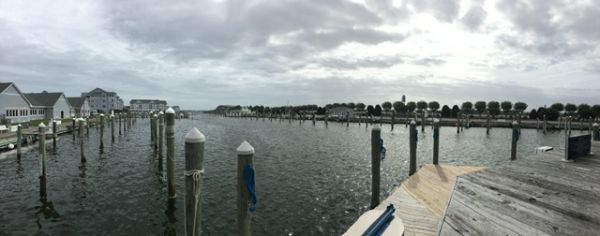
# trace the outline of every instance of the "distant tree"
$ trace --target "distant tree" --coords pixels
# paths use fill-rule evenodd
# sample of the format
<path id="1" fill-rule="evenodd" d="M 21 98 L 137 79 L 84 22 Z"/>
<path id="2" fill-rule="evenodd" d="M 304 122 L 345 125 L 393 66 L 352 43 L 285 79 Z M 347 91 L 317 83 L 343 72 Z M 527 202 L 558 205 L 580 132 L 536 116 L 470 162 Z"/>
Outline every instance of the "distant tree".
<path id="1" fill-rule="evenodd" d="M 522 102 L 517 102 L 514 104 L 514 108 L 517 112 L 522 113 L 527 109 L 528 105 L 526 103 Z"/>
<path id="2" fill-rule="evenodd" d="M 458 117 L 458 113 L 461 111 L 459 107 L 457 106 L 459 105 L 455 105 L 452 107 L 452 111 L 451 115 L 453 119 L 454 118 Z"/>
<path id="3" fill-rule="evenodd" d="M 325 107 L 326 110 L 328 110 L 332 108 L 333 107 L 335 106 L 332 104 L 326 104 Z"/>
<path id="4" fill-rule="evenodd" d="M 546 111 L 547 109 L 543 107 L 539 107 L 537 110 L 537 115 L 540 120 L 541 120 L 545 117 L 543 116 L 546 115 Z"/>
<path id="5" fill-rule="evenodd" d="M 538 115 L 536 109 L 532 109 L 529 114 L 529 119 L 534 120 L 538 118 Z"/>
<path id="6" fill-rule="evenodd" d="M 441 112 L 441 116 L 444 118 L 448 118 L 452 117 L 452 110 L 446 105 L 445 104 L 442 108 Z"/>
<path id="7" fill-rule="evenodd" d="M 381 106 L 382 106 L 383 110 L 387 113 L 388 112 L 392 109 L 392 103 L 388 101 L 384 102 L 383 102 Z"/>
<path id="8" fill-rule="evenodd" d="M 354 110 L 356 108 L 356 104 L 352 102 L 351 102 L 347 104 L 347 107 Z"/>
<path id="9" fill-rule="evenodd" d="M 474 106 L 475 106 L 475 108 L 479 115 L 481 116 L 481 115 L 486 109 L 487 104 L 486 103 L 485 101 L 477 101 Z"/>
<path id="10" fill-rule="evenodd" d="M 512 109 L 513 107 L 512 102 L 508 101 L 505 101 L 501 103 L 501 107 L 505 115 L 508 115 Z"/>
<path id="11" fill-rule="evenodd" d="M 594 118 L 599 118 L 600 116 L 600 105 L 595 105 L 593 106 L 592 106 L 591 110 Z"/>
<path id="12" fill-rule="evenodd" d="M 468 114 L 470 114 L 471 113 L 473 109 L 473 105 L 472 103 L 467 101 L 467 102 L 462 103 L 461 108 L 462 111 Z"/>
<path id="13" fill-rule="evenodd" d="M 546 108 L 544 112 L 546 116 L 547 120 L 555 121 L 556 120 L 559 118 L 560 114 L 558 111 L 552 108 Z"/>
<path id="14" fill-rule="evenodd" d="M 587 104 L 580 104 L 578 107 L 577 114 L 578 114 L 580 119 L 587 119 L 591 116 L 593 115 L 591 110 L 591 106 Z"/>
<path id="15" fill-rule="evenodd" d="M 574 115 L 577 110 L 577 106 L 575 104 L 567 103 L 565 106 L 565 114 L 568 115 Z"/>
<path id="16" fill-rule="evenodd" d="M 405 109 L 405 104 L 400 101 L 397 101 L 393 103 L 393 107 L 395 112 L 400 113 L 404 112 L 406 108 Z"/>
<path id="17" fill-rule="evenodd" d="M 344 107 L 348 107 L 349 106 L 345 103 L 341 103 L 340 106 Z"/>
<path id="18" fill-rule="evenodd" d="M 367 114 L 370 116 L 375 115 L 373 114 L 374 112 L 374 107 L 372 105 L 368 105 L 370 106 L 367 106 Z"/>
<path id="19" fill-rule="evenodd" d="M 326 109 L 321 107 L 319 107 L 316 112 L 317 115 L 325 115 L 326 111 Z"/>
<path id="20" fill-rule="evenodd" d="M 342 105 L 339 103 L 334 103 L 333 102 L 332 107 L 338 107 Z"/>
<path id="21" fill-rule="evenodd" d="M 373 112 L 373 115 L 377 116 L 381 116 L 382 114 L 382 107 L 380 105 L 376 105 Z"/>
<path id="22" fill-rule="evenodd" d="M 439 111 L 440 105 L 437 101 L 432 101 L 428 103 L 428 107 L 433 113 L 437 112 L 438 109 Z"/>
<path id="23" fill-rule="evenodd" d="M 551 105 L 550 108 L 552 108 L 558 111 L 559 112 L 563 112 L 565 107 L 562 103 L 555 103 Z"/>
<path id="24" fill-rule="evenodd" d="M 414 112 L 415 108 L 416 110 L 416 103 L 412 101 L 411 101 L 407 103 L 406 106 L 406 110 L 411 113 Z"/>
<path id="25" fill-rule="evenodd" d="M 418 111 L 422 112 L 427 109 L 427 104 L 428 106 L 427 102 L 420 100 L 422 101 L 418 101 L 416 104 L 416 107 Z"/>
<path id="26" fill-rule="evenodd" d="M 357 111 L 363 111 L 365 108 L 365 104 L 363 103 L 357 103 L 356 106 Z"/>
<path id="27" fill-rule="evenodd" d="M 494 119 L 497 115 L 501 114 L 500 113 L 500 106 L 499 102 L 495 101 L 492 101 L 488 102 L 488 110 Z"/>

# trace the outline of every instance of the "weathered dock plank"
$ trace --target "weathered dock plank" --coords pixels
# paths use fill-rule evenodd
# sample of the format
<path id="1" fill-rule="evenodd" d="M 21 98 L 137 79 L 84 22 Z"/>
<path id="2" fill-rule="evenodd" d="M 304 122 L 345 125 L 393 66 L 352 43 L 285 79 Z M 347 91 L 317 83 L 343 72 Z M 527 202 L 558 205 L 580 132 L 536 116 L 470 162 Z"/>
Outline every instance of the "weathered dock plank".
<path id="1" fill-rule="evenodd" d="M 600 235 L 600 205 L 598 198 L 600 191 L 600 160 L 597 155 L 592 155 L 578 159 L 574 162 L 561 162 L 563 150 L 557 151 L 530 156 L 503 166 L 487 169 L 476 173 L 466 174 L 458 177 L 449 203 L 439 229 L 439 235 L 596 235 Z M 600 144 L 594 143 L 591 148 L 594 153 L 600 153 Z"/>

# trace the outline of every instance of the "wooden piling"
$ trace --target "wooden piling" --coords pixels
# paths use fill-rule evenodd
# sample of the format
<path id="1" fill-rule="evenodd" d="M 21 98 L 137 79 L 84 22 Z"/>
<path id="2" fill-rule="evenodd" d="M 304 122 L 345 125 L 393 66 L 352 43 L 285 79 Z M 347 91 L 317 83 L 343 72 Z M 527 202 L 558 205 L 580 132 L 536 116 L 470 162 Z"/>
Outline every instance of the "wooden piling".
<path id="1" fill-rule="evenodd" d="M 251 236 L 250 229 L 250 213 L 249 208 L 250 200 L 250 193 L 244 179 L 244 171 L 247 165 L 253 168 L 253 157 L 255 152 L 253 147 L 246 141 L 243 141 L 241 145 L 237 149 L 238 158 L 237 179 L 237 201 L 238 215 L 237 219 L 238 227 L 238 235 L 247 236 Z"/>
<path id="2" fill-rule="evenodd" d="M 100 114 L 100 152 L 103 153 L 104 145 L 104 138 L 103 140 L 104 134 L 104 114 Z"/>
<path id="3" fill-rule="evenodd" d="M 111 114 L 110 117 L 111 125 L 110 123 L 111 127 L 111 142 L 114 143 L 115 141 L 115 129 L 114 118 L 115 118 L 114 114 Z"/>
<path id="4" fill-rule="evenodd" d="M 204 154 L 205 136 L 196 128 L 191 129 L 185 137 L 185 170 L 184 174 L 185 178 L 185 194 L 184 196 L 185 206 L 184 210 L 185 236 L 196 236 L 201 235 L 201 198 L 202 178 L 204 174 L 203 164 Z"/>
<path id="5" fill-rule="evenodd" d="M 119 126 L 118 131 L 119 129 L 119 136 L 123 135 L 122 134 L 122 123 L 123 117 L 122 113 L 118 115 Z"/>
<path id="6" fill-rule="evenodd" d="M 57 149 L 57 141 L 56 143 L 57 137 L 57 123 L 54 119 L 52 122 L 52 129 L 53 133 L 52 137 L 53 145 L 53 149 L 52 149 L 55 153 Z"/>
<path id="7" fill-rule="evenodd" d="M 175 181 L 175 149 L 174 145 L 175 141 L 175 136 L 174 138 L 175 132 L 174 126 L 175 120 L 175 112 L 170 106 L 166 111 L 166 135 L 167 157 L 167 175 L 168 193 L 168 197 L 173 200 L 176 196 Z"/>
<path id="8" fill-rule="evenodd" d="M 457 132 L 455 133 L 459 134 L 460 132 L 460 125 L 461 127 L 460 123 L 460 119 L 458 113 L 457 115 L 456 120 L 456 124 Z"/>
<path id="9" fill-rule="evenodd" d="M 519 133 L 519 125 L 517 121 L 513 121 L 512 124 L 512 134 L 511 153 L 511 161 L 516 160 L 517 158 L 517 142 L 519 138 L 520 134 Z"/>
<path id="10" fill-rule="evenodd" d="M 158 131 L 158 150 L 159 154 L 158 155 L 160 160 L 162 160 L 163 156 L 163 150 L 164 142 L 163 144 L 164 138 L 164 115 L 162 111 L 160 111 L 158 117 L 158 122 L 159 126 Z"/>
<path id="11" fill-rule="evenodd" d="M 82 130 L 84 125 L 85 120 L 83 118 L 79 118 L 79 136 L 80 148 L 81 162 L 84 163 L 86 162 L 85 147 L 84 143 L 83 134 Z"/>
<path id="12" fill-rule="evenodd" d="M 395 118 L 395 113 L 397 112 L 393 111 L 392 113 L 391 122 L 391 129 L 393 132 L 394 128 Z"/>
<path id="13" fill-rule="evenodd" d="M 19 123 L 19 125 L 17 125 L 17 157 L 20 158 L 22 154 L 21 152 L 22 140 L 22 127 Z"/>
<path id="14" fill-rule="evenodd" d="M 546 134 L 547 132 L 547 121 L 545 113 L 543 116 L 543 134 Z"/>
<path id="15" fill-rule="evenodd" d="M 425 111 L 421 111 L 421 132 L 425 132 Z"/>
<path id="16" fill-rule="evenodd" d="M 409 147 L 410 151 L 409 176 L 413 175 L 416 171 L 416 167 L 417 165 L 416 161 L 417 137 L 416 120 L 412 120 L 409 129 L 410 129 L 409 140 L 410 145 Z"/>
<path id="17" fill-rule="evenodd" d="M 489 111 L 487 113 L 486 130 L 486 134 L 489 135 L 491 126 L 491 119 Z"/>
<path id="18" fill-rule="evenodd" d="M 381 129 L 379 125 L 375 125 L 372 129 L 371 136 L 371 154 L 372 176 L 372 181 L 371 185 L 372 189 L 370 209 L 373 209 L 379 205 L 380 201 L 380 173 L 381 151 Z"/>
<path id="19" fill-rule="evenodd" d="M 439 120 L 437 119 L 436 118 L 433 122 L 433 164 L 436 165 L 438 164 L 439 154 Z"/>
<path id="20" fill-rule="evenodd" d="M 154 130 L 154 141 L 153 143 L 154 151 L 157 151 L 158 149 L 158 138 L 159 120 L 158 114 L 154 114 L 153 116 Z"/>
<path id="21" fill-rule="evenodd" d="M 153 114 L 150 114 L 149 120 L 150 124 L 150 137 L 152 145 L 153 145 L 155 137 L 154 136 L 155 132 L 153 131 L 155 130 L 154 126 L 155 122 L 154 124 L 154 118 Z"/>
<path id="22" fill-rule="evenodd" d="M 598 123 L 594 123 L 593 126 L 593 140 L 596 141 L 600 141 L 600 136 L 599 129 L 600 125 Z"/>
<path id="23" fill-rule="evenodd" d="M 41 166 L 39 180 L 40 178 L 40 195 L 41 199 L 46 199 L 47 195 L 47 170 L 46 147 L 45 142 L 46 136 L 46 127 L 43 122 L 41 123 L 40 123 L 38 127 L 39 131 L 39 143 L 40 163 L 41 161 L 40 168 Z"/>
<path id="24" fill-rule="evenodd" d="M 75 141 L 76 135 L 76 118 L 72 118 L 72 126 L 71 128 L 73 141 Z"/>

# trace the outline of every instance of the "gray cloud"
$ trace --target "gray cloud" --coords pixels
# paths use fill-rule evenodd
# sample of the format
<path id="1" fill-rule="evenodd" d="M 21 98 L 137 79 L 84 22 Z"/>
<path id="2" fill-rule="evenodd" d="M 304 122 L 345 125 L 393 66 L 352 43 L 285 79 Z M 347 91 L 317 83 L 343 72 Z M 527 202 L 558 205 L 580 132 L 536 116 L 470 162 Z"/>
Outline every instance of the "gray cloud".
<path id="1" fill-rule="evenodd" d="M 483 23 L 487 15 L 487 12 L 480 6 L 474 6 L 460 19 L 461 23 L 471 30 L 474 31 L 478 30 Z"/>

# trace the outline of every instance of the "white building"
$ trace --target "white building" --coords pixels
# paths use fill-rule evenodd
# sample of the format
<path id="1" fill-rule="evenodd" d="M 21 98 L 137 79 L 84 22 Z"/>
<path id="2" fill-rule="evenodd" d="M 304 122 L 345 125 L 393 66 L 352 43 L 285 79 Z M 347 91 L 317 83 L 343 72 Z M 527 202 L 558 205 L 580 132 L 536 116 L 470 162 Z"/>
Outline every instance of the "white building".
<path id="1" fill-rule="evenodd" d="M 10 120 L 11 123 L 18 123 L 27 122 L 31 120 L 30 114 L 31 104 L 20 90 L 16 86 L 14 83 L 0 83 L 0 120 L 4 120 L 6 124 L 6 120 Z"/>
<path id="2" fill-rule="evenodd" d="M 143 99 L 134 99 L 130 101 L 130 111 L 136 113 L 148 113 L 152 111 L 163 111 L 167 109 L 168 108 L 167 103 L 167 102 L 163 100 Z"/>
<path id="3" fill-rule="evenodd" d="M 90 107 L 93 112 L 108 113 L 114 110 L 122 110 L 124 106 L 123 100 L 114 92 L 109 92 L 99 88 L 97 88 L 87 93 L 82 93 L 82 97 L 87 97 L 88 101 Z"/>
<path id="4" fill-rule="evenodd" d="M 32 120 L 39 119 L 61 119 L 68 118 L 72 117 L 71 112 L 71 106 L 68 101 L 64 93 L 59 92 L 51 93 L 44 91 L 41 93 L 30 93 L 24 94 L 27 99 L 31 105 L 30 110 L 30 117 Z"/>
<path id="5" fill-rule="evenodd" d="M 71 106 L 71 112 L 74 116 L 81 117 L 89 117 L 92 111 L 87 98 L 85 97 L 69 97 L 67 98 Z"/>

